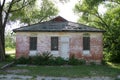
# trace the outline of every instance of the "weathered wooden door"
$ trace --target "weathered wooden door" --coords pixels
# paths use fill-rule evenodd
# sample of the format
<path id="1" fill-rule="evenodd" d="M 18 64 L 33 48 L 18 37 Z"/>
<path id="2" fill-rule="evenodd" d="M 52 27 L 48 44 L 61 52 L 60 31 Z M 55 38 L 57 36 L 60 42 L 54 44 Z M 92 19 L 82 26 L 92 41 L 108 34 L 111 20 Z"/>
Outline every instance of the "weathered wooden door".
<path id="1" fill-rule="evenodd" d="M 65 58 L 69 58 L 69 37 L 61 37 L 61 41 L 60 39 L 61 43 L 61 46 L 60 44 L 61 48 L 60 46 L 61 51 L 60 55 L 61 57 L 67 59 Z"/>

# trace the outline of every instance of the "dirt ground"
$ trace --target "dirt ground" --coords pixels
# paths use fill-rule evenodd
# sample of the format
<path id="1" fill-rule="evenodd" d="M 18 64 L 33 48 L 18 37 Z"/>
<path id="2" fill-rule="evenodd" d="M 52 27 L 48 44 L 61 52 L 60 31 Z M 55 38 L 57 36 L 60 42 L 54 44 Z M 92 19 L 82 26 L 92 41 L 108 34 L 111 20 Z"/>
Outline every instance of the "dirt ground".
<path id="1" fill-rule="evenodd" d="M 35 77 L 31 76 L 17 75 L 11 74 L 7 74 L 5 75 L 0 75 L 0 80 L 115 80 L 115 78 L 107 77 L 101 76 L 103 77 L 87 77 L 79 78 L 75 78 L 61 77 L 51 77 L 39 76 L 35 76 L 37 77 L 33 76 Z"/>

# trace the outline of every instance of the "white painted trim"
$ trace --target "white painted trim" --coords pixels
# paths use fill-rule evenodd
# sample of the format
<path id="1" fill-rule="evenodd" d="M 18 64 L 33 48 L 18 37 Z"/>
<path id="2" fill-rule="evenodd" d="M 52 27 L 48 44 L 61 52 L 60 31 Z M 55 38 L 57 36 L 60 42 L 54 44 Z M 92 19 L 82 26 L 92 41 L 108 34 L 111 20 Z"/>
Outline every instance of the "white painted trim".
<path id="1" fill-rule="evenodd" d="M 35 50 L 30 50 L 29 55 L 30 56 L 36 56 L 37 55 L 37 51 Z"/>
<path id="2" fill-rule="evenodd" d="M 55 57 L 59 57 L 59 51 L 53 51 L 52 49 L 51 54 Z"/>
<path id="3" fill-rule="evenodd" d="M 90 50 L 83 50 L 83 54 L 86 55 L 90 55 Z"/>

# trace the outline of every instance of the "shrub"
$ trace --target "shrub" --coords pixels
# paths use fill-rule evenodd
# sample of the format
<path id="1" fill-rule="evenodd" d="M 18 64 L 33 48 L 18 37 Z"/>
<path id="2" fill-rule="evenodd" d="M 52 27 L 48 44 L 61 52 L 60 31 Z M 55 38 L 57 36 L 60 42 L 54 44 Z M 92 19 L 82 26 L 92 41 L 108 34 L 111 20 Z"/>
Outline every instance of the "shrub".
<path id="1" fill-rule="evenodd" d="M 85 64 L 87 62 L 85 60 L 81 59 L 80 60 L 75 58 L 73 55 L 71 58 L 69 58 L 68 64 L 71 65 L 78 65 Z"/>
<path id="2" fill-rule="evenodd" d="M 120 80 L 120 78 L 115 78 L 115 80 Z"/>
<path id="3" fill-rule="evenodd" d="M 96 65 L 96 63 L 92 61 L 91 63 L 90 61 L 90 65 Z"/>
<path id="4" fill-rule="evenodd" d="M 56 62 L 54 57 L 52 58 L 51 58 L 48 60 L 46 65 L 56 65 Z"/>
<path id="5" fill-rule="evenodd" d="M 40 55 L 44 60 L 48 60 L 54 56 L 49 52 L 47 51 L 48 52 L 44 52 Z"/>
<path id="6" fill-rule="evenodd" d="M 70 58 L 68 62 L 69 65 L 78 65 L 79 64 L 78 59 L 74 58 Z"/>
<path id="7" fill-rule="evenodd" d="M 53 57 L 51 53 L 50 55 L 50 52 L 43 52 L 42 54 L 35 56 L 31 57 L 31 60 L 32 64 L 43 65 L 48 65 L 49 63 L 49 59 L 50 61 Z"/>
<path id="8" fill-rule="evenodd" d="M 14 60 L 15 59 L 14 56 L 10 55 L 11 54 L 6 54 L 5 57 L 5 61 L 10 62 Z"/>
<path id="9" fill-rule="evenodd" d="M 17 64 L 28 64 L 29 62 L 29 58 L 21 57 L 15 60 L 16 65 Z"/>
<path id="10" fill-rule="evenodd" d="M 70 59 L 67 60 L 63 58 L 59 57 L 54 57 L 48 52 L 43 52 L 45 53 L 35 56 L 31 56 L 28 58 L 22 57 L 16 60 L 15 63 L 20 64 L 26 64 L 39 65 L 67 65 L 65 64 L 72 65 L 79 65 L 87 63 L 84 61 L 86 60 L 81 59 L 81 60 L 76 59 L 73 55 Z"/>
<path id="11" fill-rule="evenodd" d="M 80 59 L 79 62 L 79 64 L 86 64 L 86 60 L 82 59 Z"/>
<path id="12" fill-rule="evenodd" d="M 67 64 L 65 59 L 64 59 L 60 57 L 56 57 L 54 61 L 55 61 L 55 65 L 63 65 Z"/>
<path id="13" fill-rule="evenodd" d="M 102 59 L 101 63 L 102 65 L 106 65 L 107 63 L 105 59 Z"/>
<path id="14" fill-rule="evenodd" d="M 42 65 L 43 60 L 44 61 L 42 57 L 40 56 L 31 56 L 30 58 L 29 56 L 30 64 L 37 65 Z"/>

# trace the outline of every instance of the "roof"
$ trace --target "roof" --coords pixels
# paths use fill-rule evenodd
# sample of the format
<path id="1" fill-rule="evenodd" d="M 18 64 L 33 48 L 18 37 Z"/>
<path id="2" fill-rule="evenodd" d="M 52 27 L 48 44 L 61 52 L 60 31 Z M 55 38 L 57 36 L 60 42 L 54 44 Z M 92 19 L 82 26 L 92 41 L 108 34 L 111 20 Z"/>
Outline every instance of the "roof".
<path id="1" fill-rule="evenodd" d="M 17 28 L 12 31 L 17 32 L 103 32 L 105 31 L 95 28 L 85 25 L 73 22 L 68 21 L 60 16 L 57 17 L 49 21 L 39 23 L 31 25 L 18 28 Z"/>

